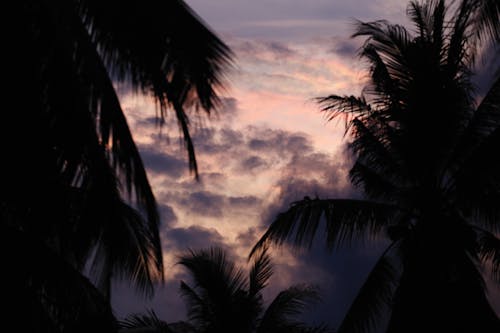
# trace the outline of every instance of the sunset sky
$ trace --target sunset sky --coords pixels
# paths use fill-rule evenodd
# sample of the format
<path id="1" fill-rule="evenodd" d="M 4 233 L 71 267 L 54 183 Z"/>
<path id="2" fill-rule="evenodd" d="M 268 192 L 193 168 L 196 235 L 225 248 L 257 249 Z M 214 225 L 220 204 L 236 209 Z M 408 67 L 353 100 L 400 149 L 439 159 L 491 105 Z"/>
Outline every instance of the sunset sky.
<path id="1" fill-rule="evenodd" d="M 344 153 L 343 122 L 327 122 L 313 99 L 330 94 L 359 94 L 366 74 L 364 64 L 355 56 L 361 40 L 351 40 L 354 18 L 366 21 L 384 19 L 405 24 L 406 1 L 390 0 L 306 0 L 188 0 L 187 2 L 212 29 L 228 44 L 235 54 L 234 68 L 227 74 L 227 89 L 223 94 L 223 106 L 216 115 L 194 120 L 193 134 L 201 179 L 198 183 L 189 172 L 185 153 L 179 143 L 179 134 L 173 116 L 160 131 L 155 120 L 155 106 L 147 97 L 132 95 L 123 90 L 121 101 L 145 163 L 161 211 L 166 283 L 151 301 L 143 301 L 126 288 L 117 287 L 114 293 L 114 306 L 119 317 L 153 308 L 161 318 L 170 321 L 185 319 L 185 306 L 178 292 L 180 280 L 187 279 L 185 272 L 176 263 L 178 255 L 189 248 L 198 249 L 216 245 L 225 248 L 237 263 L 245 265 L 250 250 L 277 212 L 285 210 L 290 203 L 306 196 L 332 197 L 356 195 L 346 178 L 349 162 Z M 376 240 L 372 243 L 328 254 L 320 244 L 307 253 L 293 253 L 285 249 L 273 251 L 275 274 L 266 293 L 268 300 L 281 289 L 296 283 L 310 283 L 320 286 L 324 300 L 306 315 L 309 321 L 317 323 L 323 321 L 336 328 L 384 242 Z"/>

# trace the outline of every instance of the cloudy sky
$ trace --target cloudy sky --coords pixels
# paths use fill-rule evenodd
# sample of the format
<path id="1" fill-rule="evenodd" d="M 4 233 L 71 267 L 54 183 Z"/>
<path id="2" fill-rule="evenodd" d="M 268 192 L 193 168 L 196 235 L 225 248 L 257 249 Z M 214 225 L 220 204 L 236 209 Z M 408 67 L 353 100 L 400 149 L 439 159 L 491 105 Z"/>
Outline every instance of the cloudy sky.
<path id="1" fill-rule="evenodd" d="M 114 293 L 114 305 L 119 316 L 152 308 L 164 319 L 173 321 L 185 318 L 185 308 L 178 292 L 180 279 L 187 279 L 184 271 L 176 263 L 178 255 L 189 248 L 198 249 L 216 245 L 225 248 L 236 262 L 245 265 L 248 253 L 275 214 L 306 195 L 324 197 L 355 195 L 345 177 L 350 164 L 343 151 L 343 124 L 326 122 L 312 99 L 330 94 L 358 94 L 363 84 L 365 73 L 363 64 L 355 56 L 359 41 L 349 39 L 355 18 L 366 21 L 384 18 L 394 22 L 404 23 L 406 1 L 390 0 L 210 0 L 188 0 L 187 2 L 232 49 L 236 55 L 234 68 L 228 75 L 227 89 L 224 93 L 224 104 L 215 117 L 199 120 L 197 128 L 193 130 L 201 179 L 198 183 L 188 171 L 186 155 L 179 144 L 178 132 L 174 119 L 160 131 L 156 125 L 154 104 L 145 97 L 122 94 L 121 99 L 143 158 L 161 210 L 163 224 L 161 228 L 167 281 L 152 300 L 146 301 L 136 297 L 125 288 L 117 287 Z M 308 253 L 292 253 L 284 249 L 274 251 L 275 275 L 266 293 L 268 300 L 281 289 L 296 283 L 311 283 L 321 287 L 324 300 L 305 316 L 309 321 L 318 323 L 324 321 L 336 328 L 384 242 L 379 241 L 330 254 L 317 245 Z"/>

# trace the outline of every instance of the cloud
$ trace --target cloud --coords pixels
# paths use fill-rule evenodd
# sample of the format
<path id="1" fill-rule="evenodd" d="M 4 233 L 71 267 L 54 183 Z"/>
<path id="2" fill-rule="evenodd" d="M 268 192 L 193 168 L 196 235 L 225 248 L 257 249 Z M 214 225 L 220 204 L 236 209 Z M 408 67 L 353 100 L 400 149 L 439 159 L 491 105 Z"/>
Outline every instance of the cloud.
<path id="1" fill-rule="evenodd" d="M 333 45 L 330 50 L 331 53 L 335 54 L 348 59 L 352 59 L 356 57 L 361 44 L 359 39 L 349 39 L 337 38 L 332 40 Z"/>
<path id="2" fill-rule="evenodd" d="M 169 225 L 175 224 L 176 223 L 178 219 L 176 214 L 175 213 L 173 208 L 169 205 L 165 203 L 159 203 L 159 207 L 160 217 L 164 224 Z"/>
<path id="3" fill-rule="evenodd" d="M 267 167 L 269 165 L 268 164 L 265 159 L 262 158 L 256 155 L 253 155 L 249 157 L 240 162 L 236 170 L 242 172 L 254 172 Z"/>
<path id="4" fill-rule="evenodd" d="M 163 232 L 164 239 L 166 240 L 166 244 L 165 251 L 171 251 L 177 253 L 183 253 L 188 249 L 201 249 L 213 246 L 226 248 L 227 246 L 226 241 L 222 235 L 214 228 L 205 228 L 193 225 L 186 228 L 176 228 L 168 229 Z"/>
<path id="5" fill-rule="evenodd" d="M 193 214 L 199 214 L 204 216 L 217 217 L 221 217 L 223 210 L 224 197 L 220 195 L 206 191 L 201 191 L 197 192 L 194 192 L 185 197 L 180 199 L 177 203 L 181 206 L 186 210 Z"/>
<path id="6" fill-rule="evenodd" d="M 261 200 L 255 196 L 241 196 L 239 197 L 229 197 L 228 200 L 229 205 L 234 206 L 241 207 L 245 208 L 254 206 L 260 203 Z"/>
<path id="7" fill-rule="evenodd" d="M 179 178 L 185 174 L 188 165 L 185 159 L 174 156 L 165 151 L 158 149 L 158 146 L 148 145 L 139 145 L 139 150 L 142 158 L 145 163 L 146 168 L 150 171 L 163 174 L 173 178 Z"/>
<path id="8" fill-rule="evenodd" d="M 241 110 L 238 108 L 238 104 L 236 99 L 232 97 L 222 97 L 220 100 L 220 104 L 214 112 L 214 115 L 209 119 L 216 123 L 222 123 L 227 124 L 233 122 L 238 116 Z"/>

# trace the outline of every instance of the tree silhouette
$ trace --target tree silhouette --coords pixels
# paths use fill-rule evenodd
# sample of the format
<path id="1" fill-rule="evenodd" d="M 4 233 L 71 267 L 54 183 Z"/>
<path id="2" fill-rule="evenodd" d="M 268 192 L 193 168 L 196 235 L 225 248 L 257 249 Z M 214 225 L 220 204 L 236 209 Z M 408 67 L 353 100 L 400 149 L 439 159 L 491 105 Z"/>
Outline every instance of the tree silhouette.
<path id="1" fill-rule="evenodd" d="M 243 270 L 236 267 L 233 262 L 228 260 L 224 251 L 219 248 L 210 248 L 209 250 L 191 251 L 186 255 L 182 256 L 179 263 L 187 268 L 193 280 L 193 287 L 181 281 L 181 292 L 187 303 L 189 321 L 177 326 L 179 330 L 183 329 L 190 332 L 207 333 L 241 332 L 270 333 L 288 332 L 295 333 L 325 333 L 330 332 L 325 326 L 309 327 L 303 323 L 294 319 L 312 302 L 319 299 L 317 292 L 314 288 L 304 285 L 296 285 L 280 292 L 265 309 L 262 291 L 267 285 L 272 273 L 272 268 L 270 258 L 265 248 L 255 257 L 247 279 Z M 159 332 L 176 331 L 173 324 L 166 324 L 157 318 L 154 312 L 144 315 L 134 315 L 125 320 L 122 326 L 129 329 L 141 329 L 154 328 Z"/>
<path id="2" fill-rule="evenodd" d="M 156 203 L 137 148 L 131 135 L 113 83 L 122 83 L 131 90 L 151 95 L 158 105 L 158 118 L 162 123 L 170 112 L 175 116 L 187 150 L 191 169 L 197 176 L 197 168 L 192 141 L 189 132 L 189 109 L 210 112 L 218 104 L 217 89 L 221 88 L 223 70 L 230 65 L 230 50 L 200 20 L 183 1 L 121 1 L 73 0 L 37 1 L 21 0 L 13 3 L 8 12 L 12 17 L 10 29 L 15 33 L 9 48 L 7 65 L 15 70 L 7 73 L 8 95 L 14 105 L 3 112 L 0 208 L 2 235 L 2 258 L 9 270 L 3 300 L 9 310 L 7 317 L 29 326 L 29 331 L 95 331 L 99 320 L 86 320 L 94 315 L 112 317 L 108 302 L 111 277 L 128 278 L 145 296 L 153 293 L 153 283 L 164 278 L 158 226 L 159 220 Z M 95 280 L 95 286 L 81 273 L 87 270 Z"/>
<path id="3" fill-rule="evenodd" d="M 321 221 L 326 221 L 325 231 L 328 247 L 343 245 L 360 238 L 387 236 L 391 243 L 377 261 L 342 322 L 338 332 L 365 332 L 376 329 L 384 314 L 390 314 L 386 332 L 500 332 L 500 322 L 486 298 L 482 271 L 490 268 L 495 285 L 500 282 L 500 241 L 496 235 L 500 230 L 500 168 L 498 152 L 500 145 L 500 90 L 498 54 L 500 1 L 461 1 L 448 5 L 443 1 L 410 2 L 407 13 L 414 26 L 414 34 L 401 26 L 382 21 L 357 23 L 357 29 L 353 36 L 366 38 L 359 55 L 370 65 L 369 80 L 360 97 L 333 95 L 318 99 L 329 120 L 344 116 L 351 140 L 349 146 L 356 159 L 350 171 L 350 181 L 364 192 L 364 199 L 306 199 L 293 203 L 287 211 L 279 214 L 255 248 L 271 241 L 280 244 L 289 239 L 297 245 L 311 245 Z M 494 77 L 485 94 L 481 95 L 472 83 L 478 58 L 484 63 L 489 57 L 494 69 Z"/>
<path id="4" fill-rule="evenodd" d="M 215 248 L 209 250 L 193 251 L 182 257 L 179 263 L 187 268 L 193 279 L 193 287 L 181 281 L 181 292 L 187 302 L 189 319 L 200 332 L 208 333 L 215 332 L 221 333 L 226 332 L 303 332 L 308 329 L 306 325 L 293 319 L 303 311 L 310 302 L 318 299 L 318 294 L 314 288 L 303 285 L 296 285 L 280 292 L 264 310 L 262 291 L 267 285 L 272 273 L 272 268 L 270 258 L 265 248 L 255 257 L 247 279 L 244 272 L 227 259 L 223 250 Z"/>

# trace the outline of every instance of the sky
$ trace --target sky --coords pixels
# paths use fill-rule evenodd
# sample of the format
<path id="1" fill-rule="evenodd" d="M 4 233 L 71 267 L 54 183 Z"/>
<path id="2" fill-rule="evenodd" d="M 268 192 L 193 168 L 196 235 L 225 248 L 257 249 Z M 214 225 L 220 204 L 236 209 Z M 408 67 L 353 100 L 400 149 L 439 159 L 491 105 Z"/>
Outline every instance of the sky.
<path id="1" fill-rule="evenodd" d="M 119 317 L 153 308 L 161 318 L 171 322 L 186 318 L 185 307 L 179 293 L 180 280 L 190 280 L 181 266 L 176 265 L 179 256 L 188 249 L 199 249 L 217 246 L 223 247 L 237 264 L 246 266 L 248 253 L 278 212 L 286 210 L 293 201 L 302 199 L 306 195 L 324 198 L 356 195 L 347 178 L 350 162 L 345 150 L 343 122 L 327 122 L 313 98 L 330 95 L 359 94 L 366 76 L 365 66 L 355 55 L 361 41 L 350 39 L 355 18 L 364 21 L 383 19 L 396 23 L 405 23 L 406 1 L 388 0 L 307 0 L 188 0 L 187 2 L 198 14 L 229 46 L 235 54 L 235 65 L 227 75 L 227 88 L 223 93 L 223 104 L 216 114 L 209 117 L 196 117 L 193 132 L 200 174 L 199 182 L 189 173 L 186 154 L 179 142 L 179 132 L 172 117 L 160 131 L 155 120 L 155 105 L 146 97 L 122 93 L 120 99 L 143 159 L 160 208 L 166 283 L 158 289 L 153 299 L 145 301 L 117 283 L 113 295 L 114 307 Z M 384 245 L 383 239 L 332 253 L 325 251 L 320 237 L 311 251 L 293 252 L 285 248 L 273 250 L 274 275 L 265 293 L 268 301 L 284 288 L 300 283 L 318 285 L 324 300 L 306 313 L 304 318 L 312 323 L 325 322 L 334 328 L 338 326 L 349 305 Z"/>

